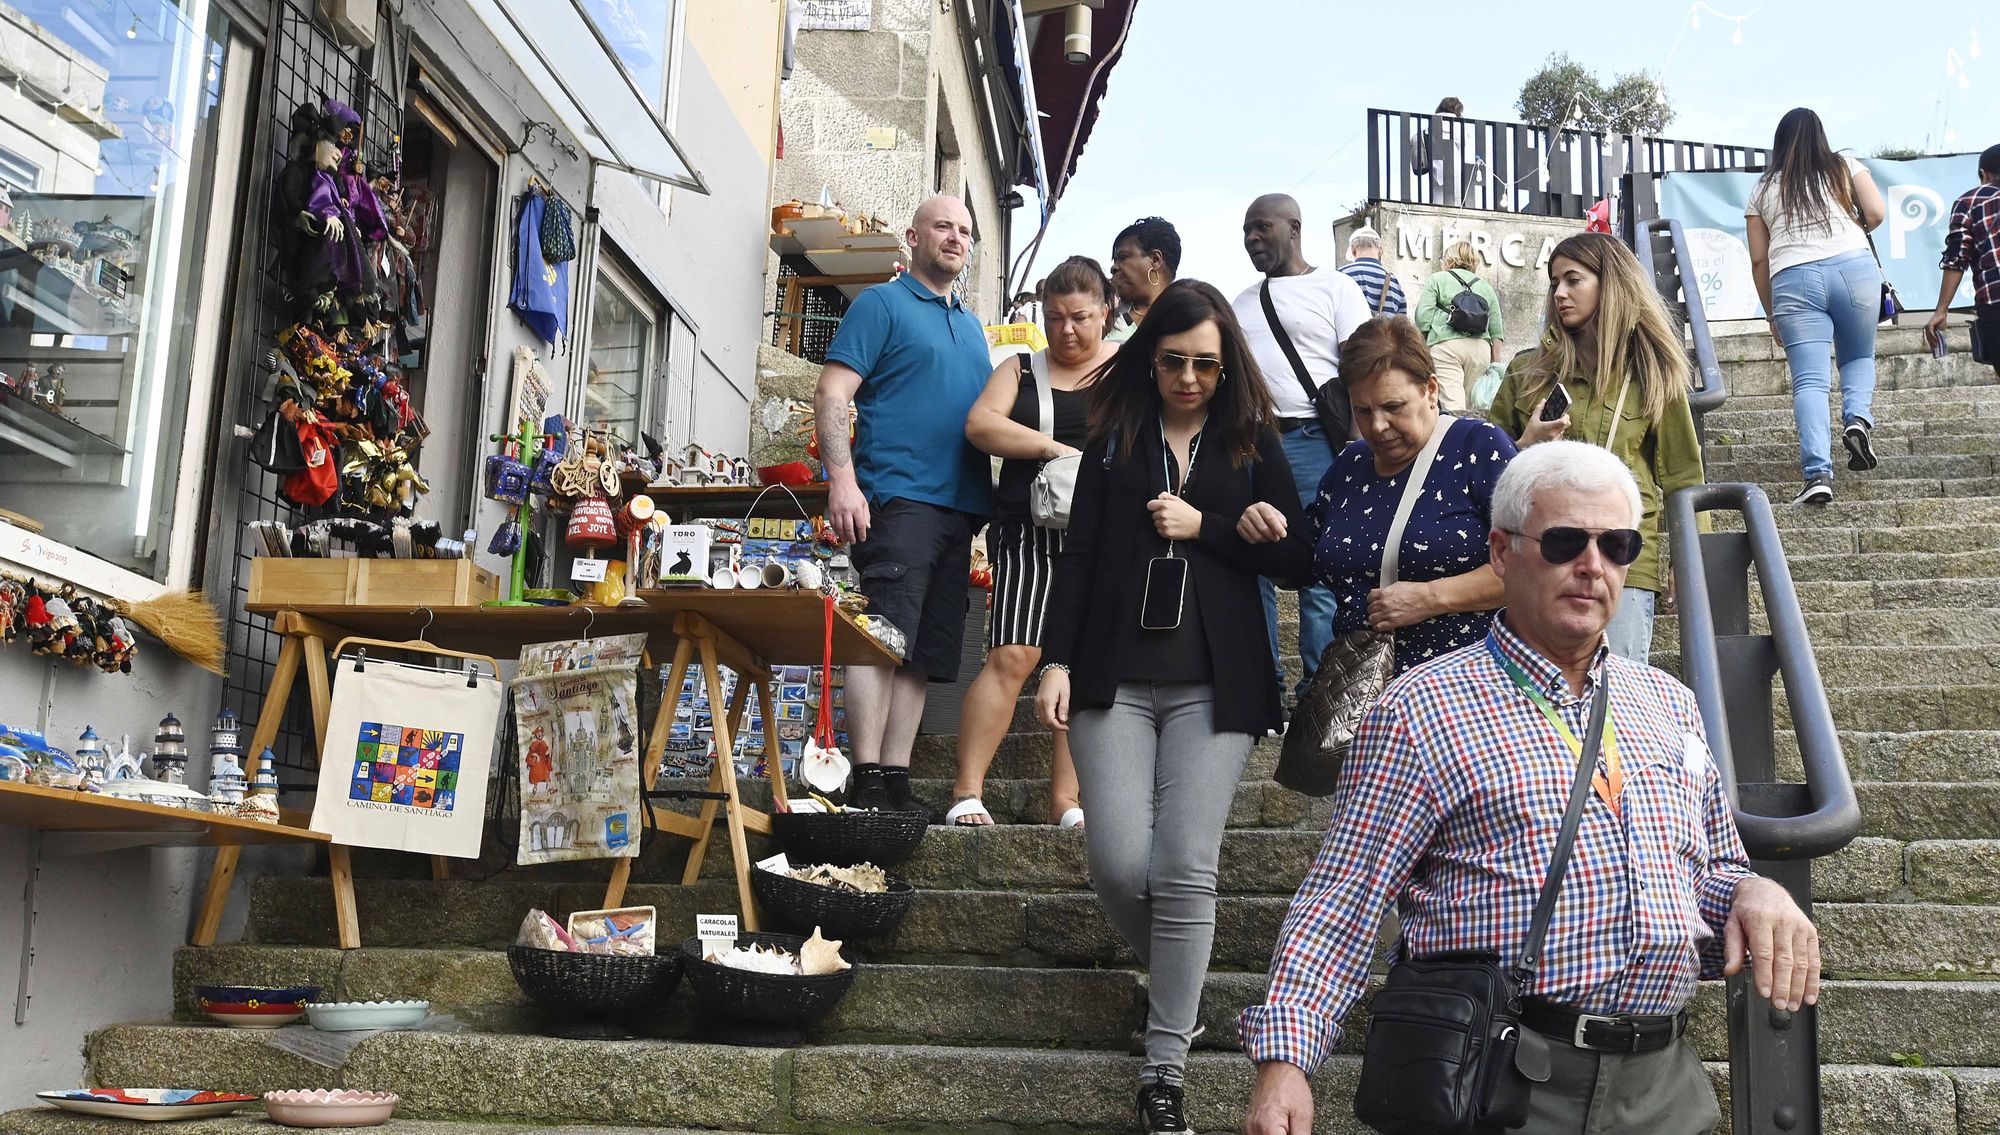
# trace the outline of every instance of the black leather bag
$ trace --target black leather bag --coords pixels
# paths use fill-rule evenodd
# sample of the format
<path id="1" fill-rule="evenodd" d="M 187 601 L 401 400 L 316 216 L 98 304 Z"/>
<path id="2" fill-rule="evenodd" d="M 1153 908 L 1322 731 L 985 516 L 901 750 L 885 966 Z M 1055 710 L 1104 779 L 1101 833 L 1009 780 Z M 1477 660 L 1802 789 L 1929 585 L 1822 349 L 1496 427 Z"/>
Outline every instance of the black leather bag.
<path id="1" fill-rule="evenodd" d="M 1534 1084 L 1548 1081 L 1551 1065 L 1547 1038 L 1520 1025 L 1522 991 L 1531 986 L 1574 845 L 1608 715 L 1608 667 L 1601 669 L 1584 745 L 1578 759 L 1561 833 L 1518 962 L 1508 970 L 1494 954 L 1451 954 L 1400 960 L 1391 967 L 1385 987 L 1371 1000 L 1370 1020 L 1355 1099 L 1356 1119 L 1385 1135 L 1488 1135 L 1524 1125 Z"/>
<path id="2" fill-rule="evenodd" d="M 1271 331 L 1293 370 L 1296 378 L 1304 390 L 1325 433 L 1327 442 L 1334 456 L 1338 456 L 1352 435 L 1352 418 L 1351 405 L 1343 383 L 1336 377 L 1323 384 L 1314 382 L 1277 314 L 1270 293 L 1268 277 L 1260 287 L 1261 304 Z"/>

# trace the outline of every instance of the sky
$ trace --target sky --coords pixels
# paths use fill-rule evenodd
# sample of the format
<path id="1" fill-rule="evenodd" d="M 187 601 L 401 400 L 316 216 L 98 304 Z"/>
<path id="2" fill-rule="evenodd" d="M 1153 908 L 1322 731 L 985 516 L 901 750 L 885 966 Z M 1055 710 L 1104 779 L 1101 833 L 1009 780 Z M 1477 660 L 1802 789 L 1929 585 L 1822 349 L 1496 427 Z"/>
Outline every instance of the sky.
<path id="1" fill-rule="evenodd" d="M 1330 226 L 1366 196 L 1366 109 L 1429 111 L 1447 94 L 1463 99 L 1467 117 L 1514 121 L 1519 86 L 1553 52 L 1566 52 L 1606 82 L 1625 72 L 1644 71 L 1661 77 L 1677 115 L 1664 135 L 1692 141 L 1768 146 L 1778 118 L 1793 106 L 1810 106 L 1823 117 L 1833 146 L 1864 157 L 1885 145 L 1955 153 L 2000 143 L 2000 5 L 1990 0 L 1727 0 L 1716 4 L 1637 0 L 1608 4 L 1523 0 L 1467 4 L 1326 0 L 1139 0 L 1133 26 L 1076 171 L 1056 209 L 1028 284 L 1072 253 L 1108 260 L 1115 233 L 1139 217 L 1155 213 L 1173 222 L 1184 243 L 1181 276 L 1207 279 L 1232 296 L 1257 278 L 1239 243 L 1243 208 L 1261 192 L 1288 192 L 1300 201 L 1309 263 L 1337 263 Z M 1015 213 L 1016 254 L 1033 238 L 1033 208 Z"/>

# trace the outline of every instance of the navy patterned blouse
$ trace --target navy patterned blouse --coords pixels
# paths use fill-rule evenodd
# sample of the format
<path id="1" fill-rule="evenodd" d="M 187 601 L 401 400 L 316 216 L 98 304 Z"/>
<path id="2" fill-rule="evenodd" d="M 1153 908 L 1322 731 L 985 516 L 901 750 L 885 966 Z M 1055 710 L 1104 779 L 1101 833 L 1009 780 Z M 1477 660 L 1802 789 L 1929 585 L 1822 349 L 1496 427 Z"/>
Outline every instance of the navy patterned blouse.
<path id="1" fill-rule="evenodd" d="M 1403 534 L 1399 579 L 1424 583 L 1463 574 L 1487 562 L 1492 496 L 1499 475 L 1518 450 L 1506 433 L 1481 419 L 1449 418 L 1449 428 L 1423 484 L 1423 495 L 1414 507 Z M 1368 593 L 1378 587 L 1383 545 L 1410 470 L 1385 478 L 1375 471 L 1372 449 L 1365 440 L 1351 441 L 1328 470 L 1306 517 L 1315 548 L 1314 575 L 1334 592 L 1339 604 L 1333 633 L 1344 635 L 1364 628 Z M 1423 661 L 1484 639 L 1490 625 L 1491 611 L 1441 615 L 1395 632 L 1397 675 Z"/>

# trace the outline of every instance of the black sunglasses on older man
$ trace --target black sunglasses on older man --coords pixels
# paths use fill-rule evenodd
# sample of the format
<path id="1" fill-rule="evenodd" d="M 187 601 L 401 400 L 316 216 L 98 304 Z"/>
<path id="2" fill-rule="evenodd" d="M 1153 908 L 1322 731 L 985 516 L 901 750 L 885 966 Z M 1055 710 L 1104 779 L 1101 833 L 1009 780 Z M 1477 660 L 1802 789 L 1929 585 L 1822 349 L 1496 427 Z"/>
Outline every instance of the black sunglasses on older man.
<path id="1" fill-rule="evenodd" d="M 1567 564 L 1581 555 L 1594 537 L 1604 558 L 1617 566 L 1628 566 L 1636 560 L 1644 545 L 1643 535 L 1633 528 L 1609 529 L 1595 532 L 1577 527 L 1557 526 L 1545 529 L 1540 537 L 1508 529 L 1509 534 L 1535 541 L 1539 544 L 1544 560 L 1553 565 Z"/>

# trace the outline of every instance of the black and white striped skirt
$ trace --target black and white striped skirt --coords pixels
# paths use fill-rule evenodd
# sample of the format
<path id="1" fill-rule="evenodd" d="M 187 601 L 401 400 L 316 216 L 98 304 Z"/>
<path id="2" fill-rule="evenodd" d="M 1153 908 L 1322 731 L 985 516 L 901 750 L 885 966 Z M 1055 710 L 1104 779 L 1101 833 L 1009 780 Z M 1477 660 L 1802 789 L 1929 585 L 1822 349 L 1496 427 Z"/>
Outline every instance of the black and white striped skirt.
<path id="1" fill-rule="evenodd" d="M 994 585 L 987 646 L 991 648 L 1007 645 L 1041 646 L 1044 613 L 1049 596 L 1055 561 L 1063 547 L 1065 531 L 1046 528 L 1025 520 L 997 521 L 988 532 L 994 566 Z"/>

